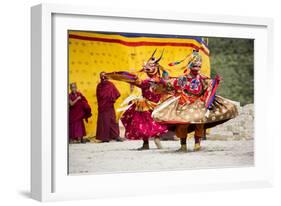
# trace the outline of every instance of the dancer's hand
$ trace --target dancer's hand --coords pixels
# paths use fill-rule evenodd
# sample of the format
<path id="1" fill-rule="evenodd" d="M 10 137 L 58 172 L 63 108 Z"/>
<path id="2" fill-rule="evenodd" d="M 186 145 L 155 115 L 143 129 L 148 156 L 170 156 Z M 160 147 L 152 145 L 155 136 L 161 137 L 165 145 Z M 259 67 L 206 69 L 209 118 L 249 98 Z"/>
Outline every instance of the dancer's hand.
<path id="1" fill-rule="evenodd" d="M 219 75 L 217 74 L 215 77 L 216 80 L 219 81 L 223 81 L 223 78 Z"/>

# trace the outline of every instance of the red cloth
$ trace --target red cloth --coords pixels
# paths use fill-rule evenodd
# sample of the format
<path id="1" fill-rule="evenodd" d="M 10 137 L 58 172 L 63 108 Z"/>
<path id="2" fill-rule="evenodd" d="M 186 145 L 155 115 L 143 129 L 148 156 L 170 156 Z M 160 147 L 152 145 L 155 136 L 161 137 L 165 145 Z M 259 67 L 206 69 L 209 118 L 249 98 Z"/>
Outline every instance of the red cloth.
<path id="1" fill-rule="evenodd" d="M 72 102 L 73 101 L 79 96 L 82 98 L 76 102 L 72 107 L 70 104 L 69 109 L 69 138 L 73 140 L 78 140 L 82 138 L 82 137 L 86 135 L 86 132 L 83 120 L 84 119 L 87 121 L 88 118 L 91 117 L 91 109 L 85 97 L 79 92 L 75 93 L 71 93 L 69 94 L 69 98 Z"/>
<path id="2" fill-rule="evenodd" d="M 151 116 L 152 111 L 136 111 L 135 109 L 135 105 L 132 105 L 123 115 L 121 119 L 122 122 L 126 130 L 125 134 L 126 138 L 127 138 L 131 140 L 147 140 L 152 137 L 160 136 L 162 134 L 166 133 L 168 130 L 166 125 L 155 122 Z"/>
<path id="3" fill-rule="evenodd" d="M 116 100 L 120 97 L 120 93 L 119 92 L 112 82 L 108 81 L 102 81 L 98 84 L 96 94 L 98 102 L 98 111 L 101 112 L 106 111 L 106 110 L 111 108 L 114 107 L 114 104 Z"/>
<path id="4" fill-rule="evenodd" d="M 85 126 L 83 120 L 83 119 L 80 120 L 75 122 L 69 123 L 69 136 L 70 140 L 81 140 L 86 134 Z"/>
<path id="5" fill-rule="evenodd" d="M 96 137 L 98 139 L 104 142 L 107 142 L 113 139 L 114 139 L 118 138 L 120 134 L 119 131 L 119 126 L 117 122 L 116 121 L 115 111 L 114 108 L 111 108 L 107 110 L 102 112 L 98 112 L 97 126 Z"/>
<path id="6" fill-rule="evenodd" d="M 123 115 L 122 114 L 121 120 L 125 128 L 125 137 L 131 140 L 136 140 L 140 139 L 147 140 L 152 137 L 160 136 L 162 134 L 167 132 L 167 126 L 163 124 L 161 124 L 153 120 L 151 116 L 152 111 L 136 111 L 136 106 L 134 103 L 128 110 L 127 109 Z M 150 84 L 148 80 L 143 80 L 140 86 L 139 87 L 141 88 L 143 97 L 151 101 L 156 103 L 160 101 L 161 95 L 155 93 L 150 90 Z"/>
<path id="7" fill-rule="evenodd" d="M 116 100 L 120 97 L 120 93 L 119 92 L 112 82 L 108 81 L 102 81 L 98 84 L 96 93 L 98 104 L 98 114 L 97 125 L 96 138 L 102 141 L 109 141 L 118 137 L 119 137 L 119 126 L 117 122 L 116 121 L 116 116 L 114 108 L 114 104 Z"/>

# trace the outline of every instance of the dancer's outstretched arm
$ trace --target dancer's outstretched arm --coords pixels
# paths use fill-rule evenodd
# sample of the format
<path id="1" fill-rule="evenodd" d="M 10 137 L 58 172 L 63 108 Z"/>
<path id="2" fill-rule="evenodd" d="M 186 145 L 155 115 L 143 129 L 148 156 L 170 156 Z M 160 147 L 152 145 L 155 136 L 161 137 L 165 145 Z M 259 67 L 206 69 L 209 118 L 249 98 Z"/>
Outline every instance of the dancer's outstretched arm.
<path id="1" fill-rule="evenodd" d="M 115 72 L 107 73 L 104 75 L 109 79 L 120 81 L 126 82 L 132 84 L 136 86 L 140 86 L 141 85 L 141 81 L 137 75 L 130 73 L 126 71 L 119 71 Z"/>

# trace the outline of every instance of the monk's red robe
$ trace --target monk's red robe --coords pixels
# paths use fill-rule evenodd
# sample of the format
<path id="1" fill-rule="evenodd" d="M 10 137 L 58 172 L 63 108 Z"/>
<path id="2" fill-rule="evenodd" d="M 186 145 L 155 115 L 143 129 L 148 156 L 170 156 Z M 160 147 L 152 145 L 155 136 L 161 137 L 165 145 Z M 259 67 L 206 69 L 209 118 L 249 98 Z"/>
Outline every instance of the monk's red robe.
<path id="1" fill-rule="evenodd" d="M 79 92 L 75 93 L 71 93 L 69 94 L 69 98 L 72 102 L 73 101 L 79 96 L 82 98 L 76 102 L 72 107 L 70 104 L 69 109 L 69 138 L 72 140 L 79 140 L 84 136 L 86 135 L 86 132 L 83 120 L 84 119 L 87 121 L 88 118 L 91 117 L 91 109 L 85 97 Z"/>
<path id="2" fill-rule="evenodd" d="M 119 137 L 119 126 L 117 122 L 116 121 L 116 116 L 114 108 L 114 104 L 116 100 L 120 97 L 120 93 L 119 92 L 112 82 L 108 81 L 102 81 L 98 84 L 96 93 L 98 104 L 98 114 L 97 125 L 96 138 L 102 141 L 107 142 L 118 137 Z"/>

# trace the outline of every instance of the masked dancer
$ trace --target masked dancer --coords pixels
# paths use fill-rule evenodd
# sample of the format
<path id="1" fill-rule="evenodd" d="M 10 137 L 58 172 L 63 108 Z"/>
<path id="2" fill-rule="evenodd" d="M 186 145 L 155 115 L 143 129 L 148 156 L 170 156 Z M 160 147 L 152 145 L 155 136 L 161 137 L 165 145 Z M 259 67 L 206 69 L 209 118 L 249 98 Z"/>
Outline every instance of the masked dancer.
<path id="1" fill-rule="evenodd" d="M 188 132 L 194 132 L 194 136 L 195 142 L 194 151 L 200 150 L 201 146 L 200 143 L 204 133 L 205 129 L 210 128 L 223 123 L 237 116 L 238 112 L 236 105 L 231 101 L 216 94 L 216 90 L 221 79 L 218 75 L 213 79 L 208 78 L 200 73 L 202 62 L 202 58 L 198 51 L 193 51 L 192 54 L 187 56 L 184 60 L 175 62 L 169 65 L 172 66 L 186 61 L 188 63 L 183 67 L 187 69 L 182 76 L 170 80 L 169 84 L 169 91 L 172 87 L 175 92 L 174 96 L 167 99 L 155 108 L 152 114 L 153 119 L 159 123 L 170 124 L 176 124 L 176 135 L 181 141 L 181 147 L 179 151 L 187 151 L 187 145 L 186 141 Z"/>
<path id="2" fill-rule="evenodd" d="M 161 82 L 161 74 L 160 74 L 163 69 L 159 63 L 163 54 L 163 50 L 160 57 L 156 59 L 154 56 L 156 49 L 149 59 L 144 65 L 141 71 L 147 73 L 147 79 L 142 80 L 136 75 L 126 72 L 119 72 L 107 73 L 106 76 L 108 78 L 127 82 L 131 84 L 140 88 L 143 96 L 134 98 L 129 97 L 123 102 L 127 102 L 130 104 L 126 107 L 126 111 L 122 114 L 121 120 L 125 128 L 125 135 L 127 139 L 134 140 L 143 140 L 143 146 L 138 150 L 145 150 L 149 149 L 149 139 L 154 137 L 154 141 L 158 149 L 161 149 L 162 147 L 160 140 L 160 135 L 167 132 L 167 127 L 165 124 L 159 123 L 153 120 L 151 114 L 154 108 L 160 103 L 162 95 L 154 92 L 152 88 L 157 83 Z"/>

